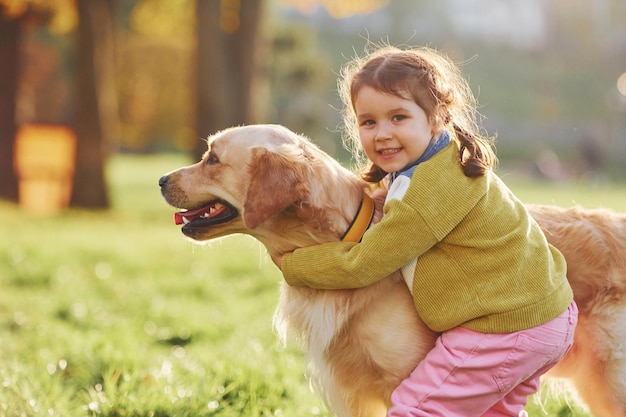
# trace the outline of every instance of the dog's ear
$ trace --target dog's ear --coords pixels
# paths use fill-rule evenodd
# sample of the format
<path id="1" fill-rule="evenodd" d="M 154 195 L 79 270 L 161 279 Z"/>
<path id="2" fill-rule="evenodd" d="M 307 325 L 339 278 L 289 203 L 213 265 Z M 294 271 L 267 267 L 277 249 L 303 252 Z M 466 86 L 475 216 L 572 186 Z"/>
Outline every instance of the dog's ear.
<path id="1" fill-rule="evenodd" d="M 304 198 L 307 194 L 307 186 L 303 180 L 303 171 L 306 167 L 303 160 L 301 150 L 292 149 L 291 152 L 274 152 L 262 147 L 252 149 L 252 159 L 249 167 L 250 181 L 242 213 L 244 224 L 252 230 L 272 216 L 288 207 L 295 202 Z"/>

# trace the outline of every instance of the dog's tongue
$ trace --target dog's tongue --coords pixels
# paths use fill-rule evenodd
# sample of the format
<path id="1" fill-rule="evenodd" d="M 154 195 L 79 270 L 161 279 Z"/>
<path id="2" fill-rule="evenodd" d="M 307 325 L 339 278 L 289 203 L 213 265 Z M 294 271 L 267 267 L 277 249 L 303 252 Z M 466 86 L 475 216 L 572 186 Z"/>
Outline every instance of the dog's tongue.
<path id="1" fill-rule="evenodd" d="M 206 206 L 196 209 L 192 210 L 182 211 L 174 213 L 174 220 L 176 225 L 185 224 L 199 218 L 210 218 L 215 216 L 221 213 L 227 207 L 222 204 L 218 203 L 213 203 Z"/>

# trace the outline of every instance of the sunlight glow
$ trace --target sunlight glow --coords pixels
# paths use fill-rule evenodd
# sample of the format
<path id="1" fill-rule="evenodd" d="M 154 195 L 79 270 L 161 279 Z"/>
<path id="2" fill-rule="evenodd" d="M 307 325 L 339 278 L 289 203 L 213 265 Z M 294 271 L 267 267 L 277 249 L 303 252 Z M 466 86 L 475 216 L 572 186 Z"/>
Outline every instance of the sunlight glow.
<path id="1" fill-rule="evenodd" d="M 624 96 L 626 96 L 626 72 L 625 72 L 618 78 L 617 83 L 617 88 L 620 93 Z"/>
<path id="2" fill-rule="evenodd" d="M 339 19 L 357 14 L 368 14 L 389 4 L 389 0 L 283 0 L 279 1 L 284 5 L 296 8 L 306 14 L 314 14 L 319 6 L 323 6 L 333 18 Z"/>

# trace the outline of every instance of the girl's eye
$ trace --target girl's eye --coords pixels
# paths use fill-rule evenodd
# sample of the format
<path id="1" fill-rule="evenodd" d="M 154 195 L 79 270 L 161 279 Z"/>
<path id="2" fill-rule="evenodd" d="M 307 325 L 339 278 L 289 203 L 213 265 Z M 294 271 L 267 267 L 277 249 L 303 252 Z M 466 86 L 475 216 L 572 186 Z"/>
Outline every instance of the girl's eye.
<path id="1" fill-rule="evenodd" d="M 209 152 L 207 156 L 206 163 L 209 165 L 211 165 L 219 163 L 219 159 L 217 157 L 213 152 Z"/>
<path id="2" fill-rule="evenodd" d="M 374 120 L 368 119 L 369 120 L 364 120 L 361 122 L 361 126 L 371 126 L 375 124 Z"/>
<path id="3" fill-rule="evenodd" d="M 395 121 L 400 121 L 405 119 L 407 117 L 403 115 L 396 115 L 392 117 L 392 120 Z"/>

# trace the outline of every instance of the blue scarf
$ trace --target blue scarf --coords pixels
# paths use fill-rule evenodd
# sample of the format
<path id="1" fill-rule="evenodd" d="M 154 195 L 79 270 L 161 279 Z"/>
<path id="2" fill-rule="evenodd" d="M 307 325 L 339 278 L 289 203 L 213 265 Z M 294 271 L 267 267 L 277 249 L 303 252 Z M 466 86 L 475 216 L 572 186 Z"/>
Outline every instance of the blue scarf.
<path id="1" fill-rule="evenodd" d="M 429 159 L 440 151 L 444 148 L 449 144 L 451 139 L 450 135 L 447 131 L 443 131 L 435 140 L 431 141 L 422 155 L 414 162 L 409 164 L 400 170 L 392 173 L 391 176 L 391 181 L 395 180 L 399 175 L 404 175 L 410 178 L 412 175 L 416 167 L 421 163 Z"/>

